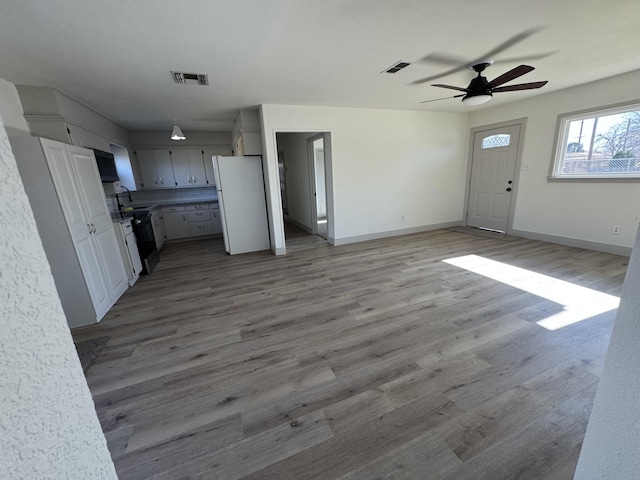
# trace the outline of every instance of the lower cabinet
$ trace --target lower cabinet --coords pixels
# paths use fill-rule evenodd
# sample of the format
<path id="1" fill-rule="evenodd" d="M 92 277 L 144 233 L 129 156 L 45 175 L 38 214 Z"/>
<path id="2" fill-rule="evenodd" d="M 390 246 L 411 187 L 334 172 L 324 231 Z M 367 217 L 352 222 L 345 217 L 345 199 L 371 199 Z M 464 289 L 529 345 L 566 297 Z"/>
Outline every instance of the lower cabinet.
<path id="1" fill-rule="evenodd" d="M 219 207 L 215 206 L 212 206 L 211 209 L 212 222 L 212 226 L 213 234 L 215 235 L 220 234 L 220 236 L 223 232 L 222 231 L 222 224 L 220 216 L 220 212 Z"/>
<path id="2" fill-rule="evenodd" d="M 165 231 L 167 240 L 171 240 L 185 238 L 190 236 L 189 228 L 189 224 L 187 220 L 186 209 L 184 206 L 178 206 L 174 207 L 162 207 L 162 214 L 164 222 Z"/>
<path id="3" fill-rule="evenodd" d="M 219 210 L 216 204 L 190 204 L 182 206 L 167 206 L 162 208 L 162 215 L 164 219 L 167 240 L 190 238 L 202 236 L 208 236 L 222 233 L 221 223 L 219 217 Z"/>

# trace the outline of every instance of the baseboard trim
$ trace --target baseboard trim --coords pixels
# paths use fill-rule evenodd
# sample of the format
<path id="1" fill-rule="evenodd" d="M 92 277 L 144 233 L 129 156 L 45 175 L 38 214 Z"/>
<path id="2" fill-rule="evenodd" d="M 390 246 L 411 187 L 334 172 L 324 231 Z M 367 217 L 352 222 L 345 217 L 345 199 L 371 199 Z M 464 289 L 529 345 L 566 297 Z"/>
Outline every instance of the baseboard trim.
<path id="1" fill-rule="evenodd" d="M 574 247 L 614 254 L 626 256 L 630 256 L 632 248 L 623 246 L 609 244 L 553 235 L 521 230 L 513 229 L 508 232 L 511 235 L 525 238 Z"/>
<path id="2" fill-rule="evenodd" d="M 338 238 L 330 238 L 329 242 L 336 246 L 373 240 L 419 233 L 462 225 L 462 221 L 456 221 L 452 222 L 448 222 L 408 228 L 388 231 L 378 232 L 369 234 Z"/>

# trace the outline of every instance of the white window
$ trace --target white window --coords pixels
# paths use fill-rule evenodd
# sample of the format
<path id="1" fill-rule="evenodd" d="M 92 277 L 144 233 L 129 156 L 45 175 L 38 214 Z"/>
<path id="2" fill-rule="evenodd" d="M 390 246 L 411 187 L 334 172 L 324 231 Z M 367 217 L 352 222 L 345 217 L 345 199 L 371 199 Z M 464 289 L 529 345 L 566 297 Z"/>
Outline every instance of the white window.
<path id="1" fill-rule="evenodd" d="M 636 104 L 583 113 L 559 116 L 558 129 L 558 137 L 551 174 L 551 178 L 605 178 L 609 179 L 622 178 L 640 178 L 640 104 Z"/>
<path id="2" fill-rule="evenodd" d="M 486 149 L 493 148 L 509 146 L 511 134 L 497 134 L 486 137 L 482 139 L 482 149 Z"/>

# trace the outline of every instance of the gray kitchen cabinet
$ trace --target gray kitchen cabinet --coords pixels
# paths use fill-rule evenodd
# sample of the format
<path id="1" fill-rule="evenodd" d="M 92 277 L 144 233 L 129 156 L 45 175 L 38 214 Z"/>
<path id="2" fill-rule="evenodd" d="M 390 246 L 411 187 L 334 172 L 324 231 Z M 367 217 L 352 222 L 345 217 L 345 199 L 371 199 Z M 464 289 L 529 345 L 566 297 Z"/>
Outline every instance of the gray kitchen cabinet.
<path id="1" fill-rule="evenodd" d="M 186 206 L 187 212 L 187 218 L 189 222 L 190 237 L 204 236 L 213 234 L 213 230 L 211 218 L 210 204 L 193 204 Z"/>
<path id="2" fill-rule="evenodd" d="M 232 151 L 231 147 L 225 147 L 221 146 L 219 147 L 203 147 L 202 153 L 204 164 L 206 176 L 206 181 L 207 185 L 216 186 L 215 176 L 214 174 L 212 157 L 220 155 L 221 156 L 232 156 Z"/>
<path id="3" fill-rule="evenodd" d="M 222 233 L 221 223 L 219 217 L 219 210 L 216 204 L 202 203 L 200 204 L 193 204 L 170 206 L 166 206 L 162 208 L 162 212 L 167 240 L 172 240 L 204 236 L 208 236 Z"/>
<path id="4" fill-rule="evenodd" d="M 218 206 L 212 206 L 211 208 L 212 226 L 212 230 L 214 235 L 222 234 L 222 225 L 220 215 L 220 211 Z"/>
<path id="5" fill-rule="evenodd" d="M 189 149 L 185 150 L 179 149 L 171 149 L 171 158 L 177 187 L 207 186 L 206 176 L 201 149 Z"/>
<path id="6" fill-rule="evenodd" d="M 135 152 L 135 167 L 132 166 L 137 177 L 141 179 L 137 186 L 144 189 L 197 187 L 215 186 L 212 157 L 216 155 L 228 156 L 232 154 L 231 146 L 179 147 L 166 147 L 136 147 Z"/>
<path id="7" fill-rule="evenodd" d="M 162 213 L 167 240 L 172 240 L 190 237 L 189 224 L 185 206 L 170 206 L 162 208 Z"/>
<path id="8" fill-rule="evenodd" d="M 145 189 L 154 188 L 175 188 L 176 185 L 170 151 L 169 149 L 137 149 L 136 154 L 138 166 L 142 179 L 142 184 Z"/>
<path id="9" fill-rule="evenodd" d="M 42 242 L 49 261 L 58 293 L 71 328 L 99 322 L 111 307 L 128 287 L 128 279 L 109 211 L 106 204 L 101 181 L 93 151 L 51 140 L 32 137 L 12 138 L 12 147 L 17 159 L 22 179 L 32 207 Z"/>

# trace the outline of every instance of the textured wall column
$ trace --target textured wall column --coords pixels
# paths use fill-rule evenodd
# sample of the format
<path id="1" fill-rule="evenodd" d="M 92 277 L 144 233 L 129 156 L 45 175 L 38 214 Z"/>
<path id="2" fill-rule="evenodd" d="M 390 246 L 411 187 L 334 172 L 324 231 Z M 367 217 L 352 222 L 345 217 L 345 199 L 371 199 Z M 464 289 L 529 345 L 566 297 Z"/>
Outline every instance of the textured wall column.
<path id="1" fill-rule="evenodd" d="M 89 390 L 78 359 L 36 226 L 32 211 L 23 187 L 3 123 L 0 118 L 0 479 L 117 479 Z"/>
<path id="2" fill-rule="evenodd" d="M 574 480 L 588 480 L 635 479 L 640 478 L 640 302 L 640 229 L 636 238 L 623 287 L 621 299 L 614 326 L 605 365 L 596 396 L 575 475 Z"/>

